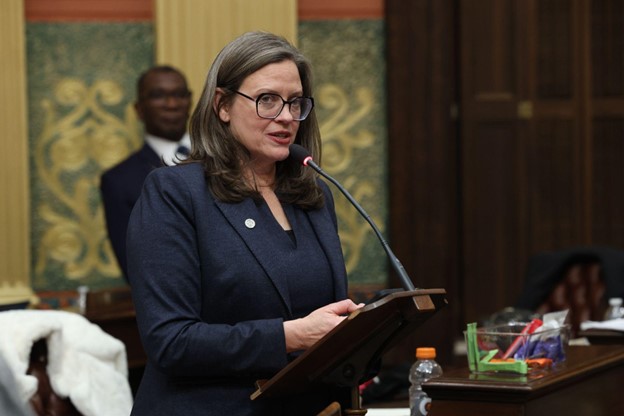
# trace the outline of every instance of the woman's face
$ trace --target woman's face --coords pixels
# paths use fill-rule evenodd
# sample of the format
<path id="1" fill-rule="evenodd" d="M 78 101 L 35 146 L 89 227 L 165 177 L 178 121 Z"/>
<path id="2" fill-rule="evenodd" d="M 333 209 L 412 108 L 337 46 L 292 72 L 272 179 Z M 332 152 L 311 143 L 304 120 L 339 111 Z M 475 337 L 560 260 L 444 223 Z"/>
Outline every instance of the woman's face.
<path id="1" fill-rule="evenodd" d="M 303 95 L 303 90 L 298 70 L 294 62 L 289 60 L 267 65 L 245 78 L 238 91 L 252 98 L 253 101 L 240 95 L 236 94 L 230 105 L 222 107 L 219 112 L 219 116 L 222 121 L 230 124 L 230 128 L 235 138 L 250 151 L 255 170 L 273 169 L 275 162 L 286 159 L 289 154 L 288 146 L 294 142 L 300 122 L 294 120 L 289 110 L 289 105 L 285 105 L 280 114 L 274 119 L 265 119 L 257 116 L 255 100 L 260 94 L 267 93 L 277 94 L 287 101 Z"/>

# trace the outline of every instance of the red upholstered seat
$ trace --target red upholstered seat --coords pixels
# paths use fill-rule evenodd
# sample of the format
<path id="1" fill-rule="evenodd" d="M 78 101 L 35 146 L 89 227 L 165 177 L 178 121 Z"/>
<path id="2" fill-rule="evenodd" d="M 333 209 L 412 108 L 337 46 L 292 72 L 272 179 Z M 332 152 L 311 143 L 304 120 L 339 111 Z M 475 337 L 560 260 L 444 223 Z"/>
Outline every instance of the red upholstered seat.
<path id="1" fill-rule="evenodd" d="M 541 314 L 554 311 L 569 309 L 569 321 L 572 326 L 573 336 L 579 331 L 580 323 L 587 320 L 601 321 L 606 308 L 605 296 L 605 284 L 601 275 L 600 264 L 596 262 L 571 264 L 559 282 L 554 286 L 546 299 L 537 307 L 536 312 Z"/>
<path id="2" fill-rule="evenodd" d="M 61 397 L 55 393 L 51 386 L 47 371 L 48 357 L 47 346 L 45 338 L 35 342 L 31 351 L 29 366 L 27 373 L 36 377 L 38 381 L 38 387 L 36 392 L 30 401 L 32 407 L 36 415 L 41 416 L 81 416 L 81 414 L 75 407 L 69 398 L 65 398 Z"/>

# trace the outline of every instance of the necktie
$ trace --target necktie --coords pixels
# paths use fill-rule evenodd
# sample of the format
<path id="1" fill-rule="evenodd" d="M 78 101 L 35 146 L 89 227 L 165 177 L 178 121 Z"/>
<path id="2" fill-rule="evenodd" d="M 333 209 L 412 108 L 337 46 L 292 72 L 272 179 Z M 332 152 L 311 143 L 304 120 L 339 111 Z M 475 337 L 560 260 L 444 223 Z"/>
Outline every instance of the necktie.
<path id="1" fill-rule="evenodd" d="M 177 148 L 177 154 L 184 156 L 185 158 L 189 156 L 190 154 L 190 150 L 187 146 L 181 145 Z"/>

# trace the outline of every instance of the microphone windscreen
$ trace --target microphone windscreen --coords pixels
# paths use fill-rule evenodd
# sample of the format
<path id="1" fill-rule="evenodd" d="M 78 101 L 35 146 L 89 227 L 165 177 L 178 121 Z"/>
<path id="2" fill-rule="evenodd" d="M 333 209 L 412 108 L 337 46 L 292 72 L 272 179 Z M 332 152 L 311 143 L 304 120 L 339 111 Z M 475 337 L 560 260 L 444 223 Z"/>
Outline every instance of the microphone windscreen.
<path id="1" fill-rule="evenodd" d="M 296 144 L 291 144 L 289 147 L 289 158 L 301 164 L 306 164 L 306 159 L 311 157 L 309 151 L 300 145 Z"/>

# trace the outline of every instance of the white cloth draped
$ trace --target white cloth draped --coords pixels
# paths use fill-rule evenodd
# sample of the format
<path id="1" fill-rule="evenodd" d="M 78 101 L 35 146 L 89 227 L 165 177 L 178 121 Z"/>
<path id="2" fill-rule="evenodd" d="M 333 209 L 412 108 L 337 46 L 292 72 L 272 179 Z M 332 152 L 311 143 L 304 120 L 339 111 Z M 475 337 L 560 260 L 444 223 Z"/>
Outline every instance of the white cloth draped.
<path id="1" fill-rule="evenodd" d="M 17 387 L 23 401 L 27 402 L 37 390 L 37 378 L 26 374 L 31 350 L 33 343 L 42 338 L 46 338 L 48 351 L 48 374 L 52 388 L 60 396 L 69 398 L 77 409 L 85 416 L 122 416 L 130 414 L 133 400 L 127 376 L 128 372 L 125 346 L 121 341 L 111 336 L 79 314 L 63 311 L 15 310 L 0 312 L 0 352 L 11 369 L 17 381 Z"/>

